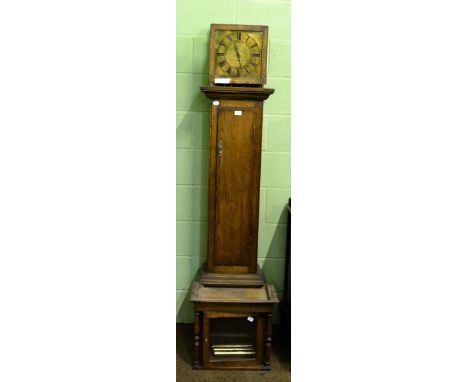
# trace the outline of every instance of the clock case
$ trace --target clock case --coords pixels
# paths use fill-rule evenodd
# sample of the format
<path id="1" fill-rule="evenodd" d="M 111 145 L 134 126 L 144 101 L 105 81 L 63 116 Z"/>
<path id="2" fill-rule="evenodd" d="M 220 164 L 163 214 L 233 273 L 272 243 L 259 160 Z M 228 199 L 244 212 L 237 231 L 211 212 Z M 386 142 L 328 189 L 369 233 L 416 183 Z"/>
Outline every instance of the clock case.
<path id="1" fill-rule="evenodd" d="M 253 278 L 257 277 L 257 260 L 259 205 L 263 110 L 263 102 L 275 91 L 272 89 L 260 88 L 207 86 L 200 89 L 211 100 L 210 125 L 208 223 L 208 252 L 206 269 L 207 273 L 228 274 L 251 274 Z"/>
<path id="2" fill-rule="evenodd" d="M 235 77 L 221 77 L 222 78 L 229 78 L 229 84 L 236 85 L 261 86 L 266 83 L 268 48 L 268 26 L 256 25 L 224 24 L 211 24 L 210 35 L 209 68 L 209 80 L 210 84 L 215 85 L 216 78 L 220 78 L 215 76 L 216 70 L 216 50 L 217 46 L 216 39 L 216 32 L 219 31 L 246 32 L 250 31 L 255 32 L 261 32 L 263 35 L 262 51 L 260 64 L 261 66 L 259 78 Z"/>

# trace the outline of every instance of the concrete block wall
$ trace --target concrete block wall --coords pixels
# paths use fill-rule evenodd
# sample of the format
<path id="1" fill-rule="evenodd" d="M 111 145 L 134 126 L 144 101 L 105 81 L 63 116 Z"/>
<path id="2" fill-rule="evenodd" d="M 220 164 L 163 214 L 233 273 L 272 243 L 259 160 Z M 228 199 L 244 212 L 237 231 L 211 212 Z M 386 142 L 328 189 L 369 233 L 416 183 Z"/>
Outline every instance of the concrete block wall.
<path id="1" fill-rule="evenodd" d="M 290 1 L 279 0 L 177 0 L 176 21 L 176 110 L 177 114 L 176 181 L 176 261 L 177 270 L 176 293 L 177 298 L 176 311 L 176 322 L 193 322 L 193 309 L 188 299 L 191 283 L 200 266 L 206 261 L 207 243 L 207 198 L 209 122 L 209 102 L 199 90 L 199 86 L 208 84 L 209 29 L 211 23 L 255 24 L 269 26 L 269 48 L 267 86 L 275 89 L 275 94 L 265 102 L 260 203 L 260 215 L 258 261 L 264 271 L 268 281 L 273 283 L 282 299 L 285 259 L 287 213 L 285 207 L 290 196 L 290 105 Z M 278 320 L 277 311 L 273 319 Z"/>

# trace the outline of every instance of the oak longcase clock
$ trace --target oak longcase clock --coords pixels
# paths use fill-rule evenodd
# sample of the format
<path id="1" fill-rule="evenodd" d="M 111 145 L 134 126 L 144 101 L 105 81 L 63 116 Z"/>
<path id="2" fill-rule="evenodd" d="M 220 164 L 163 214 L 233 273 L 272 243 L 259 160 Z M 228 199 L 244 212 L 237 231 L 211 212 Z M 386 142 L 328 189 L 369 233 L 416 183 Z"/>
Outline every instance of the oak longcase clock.
<path id="1" fill-rule="evenodd" d="M 266 83 L 266 70 L 268 39 L 268 27 L 264 26 L 217 24 L 211 24 L 210 47 L 210 56 L 209 79 L 211 84 L 237 84 L 262 85 Z"/>
<path id="2" fill-rule="evenodd" d="M 272 337 L 272 314 L 274 306 L 279 302 L 274 286 L 268 283 L 257 265 L 260 179 L 263 115 L 263 103 L 275 90 L 262 87 L 266 80 L 266 69 L 268 30 L 266 26 L 211 24 L 209 75 L 210 85 L 199 88 L 210 101 L 210 128 L 207 262 L 192 285 L 190 300 L 194 305 L 193 367 L 197 369 L 220 370 L 271 370 L 270 359 Z"/>

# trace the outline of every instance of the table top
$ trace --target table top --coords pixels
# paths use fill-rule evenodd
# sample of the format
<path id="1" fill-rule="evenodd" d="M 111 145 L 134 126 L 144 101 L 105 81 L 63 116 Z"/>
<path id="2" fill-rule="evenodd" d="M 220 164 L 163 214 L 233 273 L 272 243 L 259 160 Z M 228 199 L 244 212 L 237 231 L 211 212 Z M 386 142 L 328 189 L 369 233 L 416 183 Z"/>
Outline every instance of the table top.
<path id="1" fill-rule="evenodd" d="M 272 284 L 268 284 L 258 287 L 226 287 L 206 286 L 198 282 L 194 282 L 192 288 L 190 299 L 191 302 L 206 302 L 229 303 L 233 303 L 274 304 L 279 302 L 274 286 Z"/>

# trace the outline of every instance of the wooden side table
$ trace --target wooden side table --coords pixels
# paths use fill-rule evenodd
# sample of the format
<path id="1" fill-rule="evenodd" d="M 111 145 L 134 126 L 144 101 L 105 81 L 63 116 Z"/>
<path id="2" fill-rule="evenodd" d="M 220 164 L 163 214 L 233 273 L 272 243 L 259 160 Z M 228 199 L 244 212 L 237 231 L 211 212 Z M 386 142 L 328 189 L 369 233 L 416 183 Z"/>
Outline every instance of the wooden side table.
<path id="1" fill-rule="evenodd" d="M 194 304 L 195 313 L 194 336 L 194 356 L 193 369 L 241 370 L 270 370 L 270 358 L 272 342 L 272 316 L 274 305 L 279 302 L 274 286 L 268 284 L 257 287 L 227 287 L 207 286 L 198 282 L 194 282 L 190 299 Z"/>

